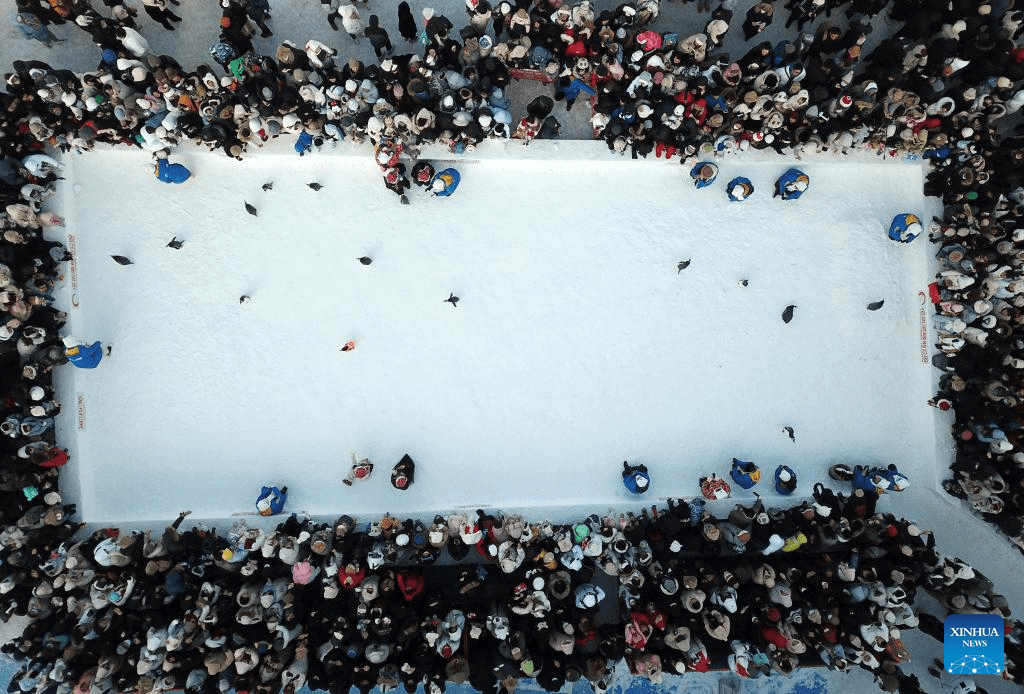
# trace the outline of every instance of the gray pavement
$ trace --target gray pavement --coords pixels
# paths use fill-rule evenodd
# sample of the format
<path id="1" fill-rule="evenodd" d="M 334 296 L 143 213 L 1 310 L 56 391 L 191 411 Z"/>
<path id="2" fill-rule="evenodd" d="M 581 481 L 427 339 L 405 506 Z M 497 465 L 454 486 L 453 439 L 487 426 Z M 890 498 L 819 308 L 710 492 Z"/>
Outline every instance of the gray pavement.
<path id="1" fill-rule="evenodd" d="M 139 30 L 151 45 L 154 53 L 171 55 L 186 68 L 206 64 L 216 67 L 207 49 L 217 40 L 221 10 L 216 0 L 183 0 L 175 10 L 183 19 L 175 32 L 167 30 L 146 15 L 139 0 L 126 0 L 126 4 L 136 9 Z M 337 49 L 341 58 L 356 57 L 366 63 L 377 61 L 365 38 L 356 43 L 342 30 L 333 31 L 327 22 L 327 10 L 318 0 L 271 0 L 272 18 L 268 24 L 275 34 L 268 38 L 255 37 L 254 43 L 258 51 L 271 55 L 282 41 L 289 40 L 301 47 L 311 37 Z M 54 34 L 64 42 L 49 48 L 38 42 L 24 39 L 14 23 L 14 1 L 3 2 L 7 21 L 0 23 L 0 71 L 9 72 L 15 59 L 46 61 L 56 68 L 68 68 L 79 72 L 94 69 L 99 62 L 100 52 L 85 31 L 70 23 L 51 27 Z M 651 28 L 659 32 L 674 31 L 682 38 L 703 30 L 711 12 L 696 12 L 697 3 L 677 0 L 662 0 L 661 14 Z M 378 14 L 381 24 L 389 32 L 397 54 L 417 52 L 421 46 L 404 42 L 397 29 L 397 2 L 393 0 L 371 0 L 366 4 L 356 3 L 364 20 L 372 13 Z M 591 139 L 590 108 L 581 98 L 570 113 L 559 103 L 554 112 L 561 124 L 564 139 Z M 754 4 L 753 0 L 726 0 L 725 5 L 735 4 L 735 15 L 725 41 L 718 53 L 737 60 L 753 45 L 744 41 L 741 25 L 747 9 Z M 430 7 L 451 20 L 456 30 L 468 23 L 464 0 L 409 1 L 417 20 L 423 8 Z M 518 117 L 530 98 L 540 93 L 553 94 L 553 88 L 522 79 L 509 90 L 514 104 L 513 115 Z M 777 18 L 765 32 L 754 39 L 754 43 L 764 40 L 774 43 L 795 35 L 795 25 L 786 30 L 784 26 L 788 12 L 777 2 Z M 876 28 L 864 46 L 865 56 L 881 37 L 894 29 L 880 16 L 875 19 Z M 846 17 L 839 11 L 830 19 L 823 18 L 804 29 L 810 32 L 824 20 L 846 28 Z M 614 8 L 618 3 L 600 0 L 594 3 L 598 10 Z M 101 15 L 109 13 L 99 0 L 90 0 Z"/>

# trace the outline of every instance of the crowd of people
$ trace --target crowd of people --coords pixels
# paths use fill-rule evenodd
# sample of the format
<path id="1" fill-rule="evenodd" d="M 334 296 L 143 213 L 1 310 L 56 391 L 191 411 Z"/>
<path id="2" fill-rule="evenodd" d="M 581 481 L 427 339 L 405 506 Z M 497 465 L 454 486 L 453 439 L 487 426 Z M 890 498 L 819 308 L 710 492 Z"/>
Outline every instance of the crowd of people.
<path id="1" fill-rule="evenodd" d="M 137 147 L 165 161 L 178 143 L 193 141 L 237 159 L 283 135 L 303 154 L 345 140 L 368 145 L 390 189 L 403 196 L 407 161 L 416 182 L 445 195 L 457 185 L 457 171 L 416 168 L 420 146 L 437 142 L 460 154 L 488 141 L 558 137 L 557 102 L 571 110 L 580 97 L 591 101 L 593 133 L 614 153 L 679 160 L 698 185 L 715 180 L 715 160 L 753 147 L 792 157 L 863 150 L 885 157 L 923 158 L 931 163 L 925 193 L 943 198 L 944 214 L 928 226 L 943 269 L 932 288 L 943 375 L 933 405 L 955 411 L 956 460 L 947 487 L 1024 549 L 1024 460 L 1019 413 L 1024 344 L 1015 334 L 1024 302 L 1018 223 L 1024 213 L 1023 148 L 1016 114 L 1024 104 L 1024 48 L 1017 45 L 1024 17 L 1011 0 L 789 0 L 784 7 L 798 30 L 789 41 L 759 42 L 779 3 L 697 2 L 705 30 L 684 37 L 658 27 L 659 0 L 624 1 L 607 10 L 592 2 L 467 0 L 462 29 L 438 13 L 398 4 L 398 27 L 409 52 L 397 51 L 377 14 L 334 0 L 326 4 L 331 25 L 372 44 L 377 64 L 339 58 L 337 50 L 319 41 L 282 42 L 272 56 L 258 53 L 252 38 L 271 34 L 266 0 L 224 0 L 210 65 L 187 67 L 150 49 L 130 4 L 104 0 L 106 16 L 84 0 L 18 1 L 17 27 L 28 39 L 55 44 L 52 26 L 67 23 L 88 32 L 101 58 L 95 69 L 77 72 L 36 61 L 16 61 L 0 95 L 0 186 L 5 210 L 0 255 L 4 312 L 0 346 L 4 369 L 0 618 L 29 617 L 23 637 L 4 649 L 25 662 L 14 683 L 21 692 L 164 691 L 295 691 L 303 685 L 334 691 L 425 684 L 432 694 L 454 680 L 490 693 L 529 676 L 551 691 L 584 677 L 602 692 L 623 659 L 632 673 L 648 677 L 726 667 L 747 678 L 813 664 L 840 670 L 858 666 L 873 670 L 885 690 L 914 691 L 899 628 L 933 629 L 942 615 L 916 615 L 910 605 L 918 588 L 930 590 L 948 610 L 1009 613 L 1005 602 L 979 572 L 936 551 L 931 534 L 873 509 L 877 491 L 859 486 L 847 498 L 816 485 L 813 502 L 779 510 L 741 506 L 721 520 L 705 512 L 699 500 L 641 514 L 557 525 L 492 514 L 357 523 L 344 515 L 331 525 L 293 516 L 269 533 L 239 523 L 224 534 L 201 527 L 180 531 L 185 514 L 160 535 L 107 529 L 80 540 L 73 507 L 60 498 L 57 473 L 68 457 L 54 439 L 51 370 L 68 360 L 51 291 L 72 255 L 42 232 L 63 223 L 46 205 L 61 171 L 57 152 L 87 151 L 97 143 Z M 519 109 L 508 97 L 512 78 L 526 75 L 552 82 L 552 91 Z M 1024 680 L 1021 625 L 1014 624 L 1008 642 L 1007 677 Z M 145 12 L 168 31 L 180 20 L 164 0 L 143 0 Z M 738 57 L 722 52 L 726 33 L 740 19 L 749 49 Z M 865 56 L 860 52 L 883 12 L 889 33 Z M 623 482 L 645 491 L 650 483 L 631 473 Z"/>
<path id="2" fill-rule="evenodd" d="M 187 511 L 160 533 L 101 529 L 79 540 L 72 525 L 17 524 L 6 530 L 1 586 L 3 616 L 26 615 L 30 621 L 21 636 L 2 650 L 24 660 L 11 691 L 68 693 L 184 690 L 190 694 L 236 691 L 295 692 L 303 686 L 334 692 L 400 687 L 441 693 L 447 682 L 467 682 L 481 692 L 514 691 L 518 679 L 533 678 L 548 692 L 584 678 L 600 693 L 613 683 L 618 663 L 657 684 L 666 675 L 728 668 L 743 678 L 756 678 L 811 665 L 842 671 L 859 666 L 872 671 L 885 691 L 902 691 L 917 679 L 900 668 L 910 657 L 899 631 L 927 622 L 926 633 L 949 612 L 1010 614 L 1005 600 L 979 571 L 936 550 L 933 533 L 876 510 L 877 492 L 856 488 L 847 496 L 817 484 L 812 501 L 784 508 L 737 504 L 725 519 L 707 513 L 702 499 L 565 524 L 530 521 L 518 515 L 452 513 L 429 522 L 385 516 L 365 523 L 343 515 L 330 524 L 294 515 L 267 531 L 238 520 L 224 534 L 203 526 L 182 530 Z M 920 588 L 939 599 L 944 614 L 919 616 L 911 606 Z M 1024 681 L 1024 654 L 1010 648 L 1006 677 Z"/>

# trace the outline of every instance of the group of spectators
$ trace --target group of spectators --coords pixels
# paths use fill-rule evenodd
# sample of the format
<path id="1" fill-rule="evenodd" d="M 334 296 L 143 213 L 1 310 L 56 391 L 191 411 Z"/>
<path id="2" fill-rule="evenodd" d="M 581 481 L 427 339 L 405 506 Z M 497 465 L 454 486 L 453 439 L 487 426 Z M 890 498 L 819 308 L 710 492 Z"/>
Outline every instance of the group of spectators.
<path id="1" fill-rule="evenodd" d="M 548 692 L 585 678 L 600 693 L 627 671 L 659 684 L 664 676 L 728 668 L 744 679 L 790 673 L 802 666 L 869 669 L 885 691 L 918 691 L 916 678 L 901 667 L 910 657 L 900 630 L 919 627 L 941 640 L 943 618 L 950 613 L 988 613 L 1009 617 L 1006 601 L 979 571 L 936 550 L 932 532 L 875 509 L 876 491 L 857 489 L 845 496 L 818 484 L 811 501 L 785 508 L 738 504 L 722 519 L 708 513 L 701 499 L 561 525 L 493 512 L 455 513 L 425 521 L 384 516 L 367 523 L 342 515 L 330 524 L 294 515 L 267 531 L 238 520 L 225 534 L 201 525 L 182 530 L 187 511 L 160 533 L 101 529 L 80 540 L 70 524 L 8 529 L 0 575 L 3 616 L 28 616 L 22 635 L 2 650 L 24 661 L 11 690 L 25 692 L 159 692 L 182 688 L 190 694 L 236 691 L 292 694 L 303 686 L 341 694 L 353 687 L 366 694 L 376 687 L 443 692 L 447 682 L 467 682 L 479 692 L 514 692 L 519 679 L 533 678 Z M 1024 682 L 1024 654 L 1011 638 L 1005 677 Z M 920 588 L 930 592 L 937 607 L 922 615 L 911 607 Z"/>
<path id="2" fill-rule="evenodd" d="M 492 515 L 357 524 L 344 516 L 331 526 L 293 517 L 269 534 L 240 524 L 224 535 L 199 527 L 179 533 L 184 516 L 159 537 L 107 529 L 80 541 L 56 481 L 67 454 L 55 445 L 50 370 L 65 360 L 58 333 L 65 316 L 50 305 L 67 251 L 41 234 L 62 221 L 44 208 L 61 167 L 48 153 L 90 150 L 96 143 L 138 147 L 162 159 L 190 139 L 238 159 L 282 134 L 295 138 L 303 153 L 344 140 L 371 144 L 383 169 L 435 142 L 462 153 L 486 141 L 559 136 L 555 103 L 591 102 L 593 131 L 614 153 L 679 159 L 688 172 L 697 160 L 767 147 L 787 156 L 864 151 L 931 162 L 925 193 L 943 198 L 944 212 L 929 227 L 943 269 L 933 286 L 942 377 L 934 405 L 955 410 L 957 455 L 947 487 L 1024 549 L 1024 461 L 1020 418 L 1024 341 L 1015 334 L 1024 302 L 1019 225 L 1024 209 L 1020 128 L 1024 15 L 1011 0 L 791 0 L 786 3 L 697 2 L 694 10 L 707 13 L 704 30 L 684 37 L 659 26 L 659 1 L 623 2 L 608 10 L 590 2 L 468 0 L 463 27 L 427 8 L 415 19 L 407 2 L 398 5 L 398 26 L 408 52 L 396 49 L 377 15 L 337 1 L 326 3 L 331 21 L 373 45 L 376 65 L 342 57 L 322 41 L 282 42 L 272 56 L 258 53 L 252 38 L 270 34 L 267 2 L 224 0 L 210 65 L 187 67 L 150 49 L 130 5 L 104 0 L 104 15 L 85 0 L 18 0 L 18 27 L 26 37 L 54 45 L 53 25 L 69 23 L 89 33 L 101 56 L 97 68 L 80 73 L 35 61 L 16 61 L 0 95 L 0 191 L 3 195 L 1 356 L 4 367 L 0 618 L 29 617 L 23 637 L 5 649 L 26 661 L 14 682 L 22 692 L 160 691 L 184 687 L 192 692 L 370 688 L 426 683 L 432 694 L 455 680 L 489 693 L 530 676 L 552 691 L 576 677 L 606 689 L 618 662 L 656 682 L 664 673 L 725 667 L 750 678 L 807 664 L 871 668 L 885 689 L 913 690 L 898 629 L 933 623 L 908 607 L 918 586 L 931 590 L 950 611 L 992 611 L 1009 616 L 1005 603 L 977 571 L 937 553 L 930 535 L 902 520 L 875 513 L 870 490 L 842 498 L 816 487 L 814 503 L 776 511 L 750 507 L 716 520 L 693 502 L 626 519 L 594 518 L 561 527 Z M 553 91 L 520 109 L 509 98 L 511 80 L 526 76 L 552 82 Z M 757 40 L 782 8 L 798 33 L 775 43 Z M 726 32 L 739 20 L 750 45 L 741 57 L 722 52 Z M 169 31 L 179 19 L 164 0 L 143 0 L 147 14 Z M 1007 677 L 1023 680 L 1018 624 L 1011 631 Z M 866 56 L 860 53 L 883 13 L 888 33 Z M 784 540 L 761 545 L 767 529 Z"/>

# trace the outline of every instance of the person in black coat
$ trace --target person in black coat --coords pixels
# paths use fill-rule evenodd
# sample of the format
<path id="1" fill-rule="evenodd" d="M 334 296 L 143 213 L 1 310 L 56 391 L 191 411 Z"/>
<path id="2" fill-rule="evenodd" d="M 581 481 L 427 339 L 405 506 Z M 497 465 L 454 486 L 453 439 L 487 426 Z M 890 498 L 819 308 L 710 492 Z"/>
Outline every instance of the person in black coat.
<path id="1" fill-rule="evenodd" d="M 367 26 L 364 30 L 364 35 L 369 41 L 378 59 L 381 59 L 389 55 L 393 49 L 393 46 L 386 30 L 379 26 L 379 19 L 377 15 L 373 14 L 369 17 Z"/>
<path id="2" fill-rule="evenodd" d="M 772 22 L 774 10 L 774 6 L 769 2 L 760 2 L 750 8 L 746 14 L 746 18 L 742 26 L 746 40 L 749 41 L 756 35 L 764 31 Z"/>
<path id="3" fill-rule="evenodd" d="M 418 36 L 418 27 L 410 8 L 409 3 L 404 0 L 399 3 L 397 11 L 399 32 L 407 42 L 413 42 L 417 40 Z"/>

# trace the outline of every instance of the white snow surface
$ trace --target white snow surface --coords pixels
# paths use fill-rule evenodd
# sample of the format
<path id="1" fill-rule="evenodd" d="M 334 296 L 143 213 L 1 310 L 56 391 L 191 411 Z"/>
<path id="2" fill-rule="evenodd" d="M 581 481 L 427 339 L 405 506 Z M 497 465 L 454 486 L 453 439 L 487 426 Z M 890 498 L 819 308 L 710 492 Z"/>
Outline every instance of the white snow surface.
<path id="1" fill-rule="evenodd" d="M 902 246 L 885 236 L 893 215 L 907 210 L 925 216 L 921 165 L 868 159 L 803 161 L 812 186 L 799 201 L 772 199 L 772 183 L 793 161 L 750 153 L 724 161 L 714 186 L 696 191 L 679 159 L 636 161 L 611 156 L 601 142 L 486 143 L 457 163 L 463 183 L 451 198 L 432 198 L 416 187 L 406 207 L 385 186 L 368 150 L 344 144 L 300 159 L 287 140 L 238 160 L 181 147 L 171 159 L 189 165 L 196 177 L 180 187 L 156 181 L 139 151 L 106 149 L 68 158 L 64 206 L 78 259 L 60 302 L 70 313 L 68 330 L 81 340 L 113 343 L 113 354 L 94 371 L 61 369 L 61 440 L 73 450 L 62 484 L 88 523 L 153 522 L 190 507 L 197 519 L 251 513 L 261 484 L 288 485 L 288 509 L 317 515 L 399 513 L 422 517 L 464 506 L 522 510 L 554 520 L 636 503 L 620 484 L 622 459 L 649 466 L 655 498 L 694 496 L 700 475 L 726 472 L 732 456 L 755 460 L 769 475 L 780 462 L 795 468 L 805 495 L 833 462 L 895 463 L 929 486 L 949 460 L 936 461 L 936 411 L 926 405 L 937 373 L 921 359 L 921 306 L 931 267 L 926 239 Z M 390 468 L 405 452 L 417 461 L 415 486 L 401 493 L 389 485 Z M 345 487 L 350 450 L 378 464 L 372 479 Z M 751 178 L 757 192 L 743 204 L 727 201 L 724 184 L 738 174 Z M 798 306 L 790 325 L 780 319 L 788 303 Z M 180 251 L 164 247 L 173 235 L 187 242 Z M 135 264 L 121 267 L 109 255 L 127 255 Z M 880 298 L 885 307 L 870 313 L 865 304 Z M 451 291 L 461 298 L 457 308 L 443 301 Z M 246 200 L 260 210 L 255 219 L 244 211 Z M 80 429 L 76 393 L 85 407 Z M 338 351 L 351 338 L 357 350 Z M 781 429 L 795 428 L 795 444 Z"/>

